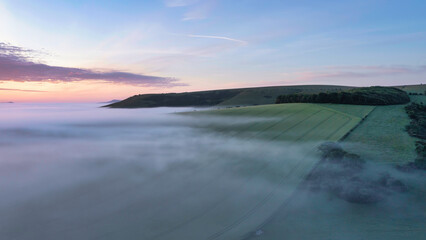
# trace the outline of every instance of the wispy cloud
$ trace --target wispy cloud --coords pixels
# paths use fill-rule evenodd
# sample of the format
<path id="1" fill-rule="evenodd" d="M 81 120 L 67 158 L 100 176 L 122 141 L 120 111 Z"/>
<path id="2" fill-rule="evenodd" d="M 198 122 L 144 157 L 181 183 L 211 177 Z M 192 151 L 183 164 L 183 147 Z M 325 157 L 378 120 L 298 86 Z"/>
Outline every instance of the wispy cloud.
<path id="1" fill-rule="evenodd" d="M 201 38 L 216 39 L 225 40 L 239 43 L 244 45 L 248 44 L 248 42 L 241 40 L 236 39 L 222 36 L 203 35 L 195 35 L 189 34 L 191 35 L 185 35 L 192 38 Z"/>
<path id="2" fill-rule="evenodd" d="M 27 92 L 33 92 L 37 93 L 46 92 L 48 91 L 34 90 L 21 89 L 7 88 L 0 88 L 0 91 L 12 91 Z"/>
<path id="3" fill-rule="evenodd" d="M 0 43 L 0 80 L 6 81 L 27 82 L 42 82 L 46 81 L 51 82 L 70 82 L 88 80 L 95 80 L 113 83 L 147 86 L 163 86 L 167 87 L 180 86 L 185 84 L 178 83 L 178 79 L 167 77 L 162 77 L 147 75 L 118 71 L 99 71 L 91 69 L 75 68 L 52 66 L 45 64 L 33 62 L 31 58 L 33 51 L 3 43 Z"/>

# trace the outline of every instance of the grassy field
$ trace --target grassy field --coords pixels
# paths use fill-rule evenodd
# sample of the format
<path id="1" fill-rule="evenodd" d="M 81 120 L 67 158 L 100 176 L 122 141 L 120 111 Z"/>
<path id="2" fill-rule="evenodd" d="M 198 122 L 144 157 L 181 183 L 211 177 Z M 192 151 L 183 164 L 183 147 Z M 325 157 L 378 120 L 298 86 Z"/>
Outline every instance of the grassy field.
<path id="1" fill-rule="evenodd" d="M 347 106 L 327 104 L 302 104 L 297 103 L 291 104 L 254 106 L 239 108 L 221 109 L 209 111 L 190 112 L 190 116 L 219 117 L 228 118 L 228 121 L 222 121 L 218 123 L 209 124 L 203 127 L 222 133 L 249 139 L 256 138 L 272 141 L 300 141 L 304 142 L 333 141 L 337 141 L 358 124 L 361 119 L 375 108 L 371 106 L 361 106 L 351 105 Z M 245 119 L 252 119 L 258 121 L 241 121 Z"/>
<path id="2" fill-rule="evenodd" d="M 363 157 L 371 161 L 389 164 L 402 164 L 410 162 L 416 158 L 415 147 L 415 143 L 416 139 L 408 135 L 405 129 L 410 121 L 404 109 L 405 105 L 396 105 L 394 106 L 378 106 L 371 113 L 366 120 L 349 135 L 344 144 L 346 149 L 350 151 L 356 152 Z M 426 96 L 422 95 L 410 95 L 411 102 L 426 103 Z M 409 86 L 404 90 L 416 91 L 421 91 L 425 88 L 422 84 L 417 86 Z"/>
<path id="3" fill-rule="evenodd" d="M 351 133 L 345 141 L 345 148 L 349 151 L 355 152 L 367 160 L 376 162 L 398 164 L 406 163 L 414 160 L 416 156 L 415 151 L 415 139 L 409 136 L 405 129 L 405 128 L 409 123 L 409 119 L 404 110 L 404 105 L 397 105 L 393 106 L 379 106 L 375 108 L 364 122 Z"/>

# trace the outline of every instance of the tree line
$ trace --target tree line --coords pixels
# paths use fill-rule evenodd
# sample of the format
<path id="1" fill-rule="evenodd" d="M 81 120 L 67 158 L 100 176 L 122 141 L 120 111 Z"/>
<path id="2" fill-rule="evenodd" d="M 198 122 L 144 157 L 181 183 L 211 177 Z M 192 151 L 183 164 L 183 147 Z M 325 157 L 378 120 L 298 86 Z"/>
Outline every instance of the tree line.
<path id="1" fill-rule="evenodd" d="M 410 102 L 410 98 L 406 92 L 396 88 L 390 87 L 369 87 L 365 88 L 355 88 L 347 91 L 333 92 L 324 92 L 317 94 L 293 94 L 281 95 L 277 97 L 276 102 L 277 104 L 282 103 L 326 103 L 343 104 L 366 105 L 386 105 L 405 104 Z"/>
<path id="2" fill-rule="evenodd" d="M 416 147 L 417 157 L 414 163 L 415 167 L 420 168 L 426 170 L 426 106 L 422 104 L 413 103 L 405 107 L 407 113 L 411 120 L 410 124 L 405 128 L 410 135 L 419 139 L 416 143 Z"/>

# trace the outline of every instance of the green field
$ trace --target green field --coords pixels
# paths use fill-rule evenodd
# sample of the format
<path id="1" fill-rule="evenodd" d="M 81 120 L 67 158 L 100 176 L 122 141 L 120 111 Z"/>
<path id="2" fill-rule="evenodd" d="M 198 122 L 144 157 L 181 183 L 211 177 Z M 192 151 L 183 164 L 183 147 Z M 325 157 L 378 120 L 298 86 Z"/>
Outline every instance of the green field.
<path id="1" fill-rule="evenodd" d="M 370 106 L 319 104 L 289 104 L 254 106 L 239 108 L 221 109 L 209 111 L 190 112 L 187 115 L 203 117 L 223 117 L 224 121 L 203 126 L 202 127 L 223 133 L 248 139 L 256 138 L 264 140 L 275 141 L 293 141 L 309 142 L 328 141 L 337 141 L 358 124 L 362 118 L 375 108 Z M 253 119 L 252 123 L 241 120 Z"/>
<path id="2" fill-rule="evenodd" d="M 396 105 L 394 106 L 379 106 L 375 108 L 364 122 L 349 135 L 344 144 L 346 149 L 349 151 L 355 152 L 367 160 L 377 162 L 384 163 L 403 164 L 414 160 L 416 156 L 415 149 L 415 139 L 409 136 L 405 129 L 409 122 L 410 121 L 404 109 L 404 105 Z"/>
<path id="3" fill-rule="evenodd" d="M 237 175 L 242 175 L 250 179 L 244 186 L 233 194 L 235 198 L 242 200 L 236 205 L 230 206 L 231 202 L 224 202 L 217 206 L 214 211 L 210 211 L 202 217 L 196 218 L 194 223 L 186 227 L 177 229 L 171 236 L 176 239 L 182 239 L 190 228 L 196 229 L 203 226 L 204 231 L 198 235 L 202 239 L 240 239 L 261 224 L 280 208 L 282 204 L 289 199 L 306 176 L 317 163 L 319 159 L 316 154 L 316 146 L 323 141 L 337 141 L 360 122 L 374 107 L 368 106 L 345 106 L 320 104 L 280 104 L 215 110 L 184 113 L 180 115 L 192 118 L 198 122 L 199 130 L 221 135 L 227 139 L 235 139 L 255 145 L 261 155 L 265 155 L 265 160 L 259 159 L 259 165 L 255 165 L 250 161 L 242 161 L 235 165 L 230 162 L 227 166 L 233 166 L 237 168 Z M 273 183 L 273 187 L 256 189 L 256 179 Z M 276 147 L 282 146 L 283 153 L 277 155 L 272 152 L 268 152 L 271 146 Z M 214 228 L 211 223 L 216 221 L 215 226 L 220 218 L 220 224 Z M 269 154 L 275 155 L 271 158 L 266 156 Z"/>

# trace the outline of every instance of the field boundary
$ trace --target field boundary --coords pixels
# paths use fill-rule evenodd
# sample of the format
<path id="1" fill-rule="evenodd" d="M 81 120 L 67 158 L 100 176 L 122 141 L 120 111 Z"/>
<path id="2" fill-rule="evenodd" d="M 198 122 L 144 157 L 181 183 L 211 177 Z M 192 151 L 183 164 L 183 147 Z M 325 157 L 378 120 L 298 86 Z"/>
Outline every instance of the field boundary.
<path id="1" fill-rule="evenodd" d="M 372 113 L 377 109 L 377 106 L 373 108 L 367 115 L 362 118 L 361 119 L 359 123 L 357 124 L 350 130 L 341 138 L 337 141 L 339 142 L 343 142 L 347 137 L 349 137 L 350 134 L 363 123 L 370 115 Z"/>

